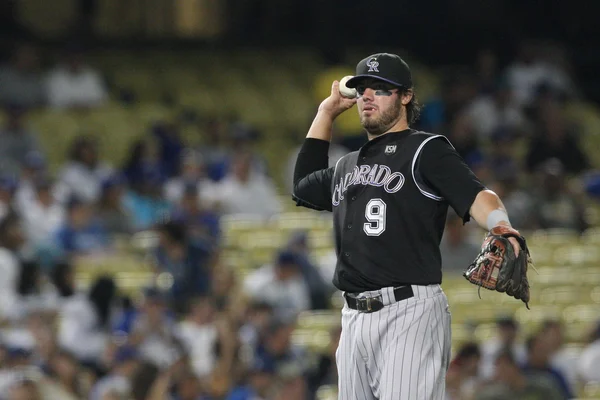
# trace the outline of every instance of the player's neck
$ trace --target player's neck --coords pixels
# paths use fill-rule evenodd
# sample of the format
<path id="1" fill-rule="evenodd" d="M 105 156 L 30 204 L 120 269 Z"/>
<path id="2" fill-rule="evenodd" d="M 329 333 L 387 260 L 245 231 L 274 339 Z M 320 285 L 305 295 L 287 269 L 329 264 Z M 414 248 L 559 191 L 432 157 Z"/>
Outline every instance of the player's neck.
<path id="1" fill-rule="evenodd" d="M 391 132 L 398 132 L 403 131 L 409 129 L 409 126 L 406 119 L 402 118 L 395 124 L 390 128 L 383 133 L 378 135 L 373 135 L 369 133 L 368 134 L 368 140 L 371 140 L 377 137 L 379 137 Z"/>

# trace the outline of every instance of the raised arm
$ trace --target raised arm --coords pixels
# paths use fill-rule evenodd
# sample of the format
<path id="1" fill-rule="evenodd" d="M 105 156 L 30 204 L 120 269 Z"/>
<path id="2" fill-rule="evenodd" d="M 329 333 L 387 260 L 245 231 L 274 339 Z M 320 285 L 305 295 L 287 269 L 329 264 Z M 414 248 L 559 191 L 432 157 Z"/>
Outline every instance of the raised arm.
<path id="1" fill-rule="evenodd" d="M 343 98 L 339 93 L 339 81 L 333 81 L 331 95 L 320 104 L 317 114 L 312 123 L 297 159 L 294 172 L 294 187 L 292 196 L 297 205 L 318 210 L 326 210 L 331 211 L 331 185 L 334 169 L 328 167 L 328 157 L 329 145 L 331 140 L 333 123 L 340 114 L 351 107 L 356 103 L 356 99 Z"/>

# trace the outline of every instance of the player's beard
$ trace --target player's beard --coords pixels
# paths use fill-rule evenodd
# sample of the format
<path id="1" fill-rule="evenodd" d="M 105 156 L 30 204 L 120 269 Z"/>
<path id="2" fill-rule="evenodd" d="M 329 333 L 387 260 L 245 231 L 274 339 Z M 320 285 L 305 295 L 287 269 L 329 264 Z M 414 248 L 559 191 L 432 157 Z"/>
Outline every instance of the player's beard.
<path id="1" fill-rule="evenodd" d="M 360 116 L 360 120 L 363 127 L 371 136 L 378 136 L 386 132 L 394 126 L 401 118 L 403 113 L 400 98 L 398 98 L 393 106 L 384 111 L 378 118 L 366 117 L 361 113 Z"/>

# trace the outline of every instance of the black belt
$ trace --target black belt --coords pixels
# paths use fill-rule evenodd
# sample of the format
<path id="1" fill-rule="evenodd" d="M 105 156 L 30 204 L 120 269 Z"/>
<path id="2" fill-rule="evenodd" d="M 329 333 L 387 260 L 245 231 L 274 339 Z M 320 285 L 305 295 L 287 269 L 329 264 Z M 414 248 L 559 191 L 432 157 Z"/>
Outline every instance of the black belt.
<path id="1" fill-rule="evenodd" d="M 365 313 L 377 312 L 384 307 L 381 294 L 374 297 L 357 298 L 345 293 L 344 295 L 347 304 L 349 308 Z M 396 301 L 401 301 L 415 296 L 411 286 L 402 286 L 394 289 L 393 293 Z"/>

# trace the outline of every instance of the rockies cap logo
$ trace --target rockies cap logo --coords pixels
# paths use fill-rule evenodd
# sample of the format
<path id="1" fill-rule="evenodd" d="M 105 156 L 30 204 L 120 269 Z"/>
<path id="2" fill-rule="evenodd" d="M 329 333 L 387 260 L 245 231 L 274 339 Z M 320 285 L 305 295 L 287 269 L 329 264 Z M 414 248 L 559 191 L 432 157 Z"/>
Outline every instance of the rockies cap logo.
<path id="1" fill-rule="evenodd" d="M 366 63 L 366 64 L 369 68 L 368 72 L 378 72 L 380 71 L 376 68 L 380 65 L 379 64 L 376 60 L 376 58 L 370 58 Z"/>

